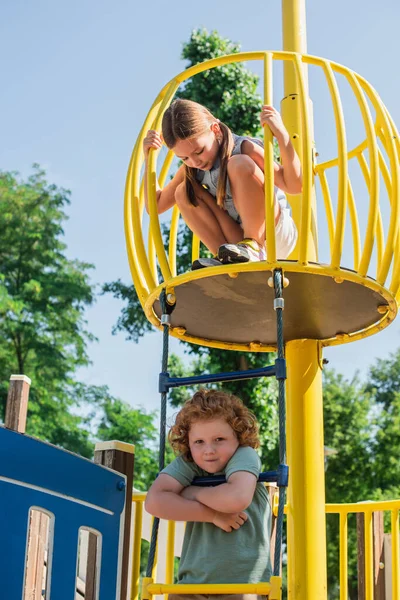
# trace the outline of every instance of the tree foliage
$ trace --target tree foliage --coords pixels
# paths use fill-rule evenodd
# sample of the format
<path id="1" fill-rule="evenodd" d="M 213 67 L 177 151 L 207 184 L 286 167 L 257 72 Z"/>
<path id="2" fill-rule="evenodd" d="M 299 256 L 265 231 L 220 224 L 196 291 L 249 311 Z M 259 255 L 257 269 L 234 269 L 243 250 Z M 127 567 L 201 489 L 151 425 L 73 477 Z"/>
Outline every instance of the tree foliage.
<path id="1" fill-rule="evenodd" d="M 89 434 L 82 427 L 86 421 L 71 411 L 84 403 L 84 397 L 76 385 L 73 377 L 77 369 L 88 364 L 86 345 L 93 337 L 86 329 L 84 310 L 93 303 L 94 295 L 89 279 L 90 264 L 66 258 L 66 246 L 62 240 L 64 223 L 66 219 L 65 208 L 69 203 L 69 192 L 47 183 L 44 172 L 35 164 L 32 175 L 24 182 L 16 173 L 0 172 L 0 372 L 2 384 L 0 388 L 0 407 L 4 414 L 7 382 L 11 373 L 28 374 L 32 380 L 28 424 L 28 432 L 86 455 L 90 454 Z"/>

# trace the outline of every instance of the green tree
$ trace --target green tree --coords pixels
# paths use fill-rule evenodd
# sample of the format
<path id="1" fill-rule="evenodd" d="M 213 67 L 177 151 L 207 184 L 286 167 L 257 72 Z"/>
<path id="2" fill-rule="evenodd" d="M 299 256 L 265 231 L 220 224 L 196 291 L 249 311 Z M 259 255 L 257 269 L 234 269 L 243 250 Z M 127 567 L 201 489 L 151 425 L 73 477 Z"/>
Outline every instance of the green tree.
<path id="1" fill-rule="evenodd" d="M 156 416 L 155 412 L 148 413 L 142 408 L 133 408 L 119 399 L 111 398 L 106 398 L 102 405 L 103 413 L 97 432 L 96 437 L 101 440 L 117 440 L 135 445 L 134 487 L 143 490 L 147 490 L 155 478 L 158 472 L 158 456 L 157 447 L 158 431 L 154 423 Z"/>
<path id="2" fill-rule="evenodd" d="M 83 427 L 88 425 L 88 420 L 77 414 L 77 408 L 87 404 L 86 395 L 74 379 L 77 369 L 89 363 L 85 345 L 94 338 L 86 329 L 84 310 L 92 304 L 94 296 L 89 280 L 91 265 L 65 257 L 66 246 L 62 240 L 64 223 L 66 219 L 65 208 L 69 203 L 69 192 L 46 182 L 44 172 L 35 164 L 33 174 L 24 182 L 16 173 L 0 172 L 0 378 L 0 415 L 4 415 L 8 381 L 11 373 L 27 374 L 32 380 L 27 431 L 32 434 L 87 456 L 91 454 L 90 432 Z"/>

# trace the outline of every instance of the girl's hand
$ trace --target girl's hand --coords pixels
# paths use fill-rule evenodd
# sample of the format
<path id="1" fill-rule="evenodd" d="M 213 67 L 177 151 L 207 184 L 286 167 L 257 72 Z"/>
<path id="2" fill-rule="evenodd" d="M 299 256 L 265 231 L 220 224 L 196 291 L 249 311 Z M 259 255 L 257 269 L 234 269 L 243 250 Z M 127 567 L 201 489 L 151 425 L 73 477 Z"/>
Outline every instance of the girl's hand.
<path id="1" fill-rule="evenodd" d="M 149 130 L 146 135 L 143 142 L 143 149 L 146 159 L 150 149 L 154 149 L 159 150 L 162 146 L 162 139 L 159 133 L 153 130 Z"/>
<path id="2" fill-rule="evenodd" d="M 237 530 L 247 521 L 248 517 L 245 512 L 233 513 L 232 514 L 215 511 L 214 519 L 213 520 L 213 524 L 226 532 L 232 532 L 233 529 Z"/>
<path id="3" fill-rule="evenodd" d="M 288 133 L 284 124 L 281 117 L 280 113 L 272 106 L 264 105 L 260 116 L 261 125 L 268 125 L 273 135 L 279 140 L 288 137 Z"/>

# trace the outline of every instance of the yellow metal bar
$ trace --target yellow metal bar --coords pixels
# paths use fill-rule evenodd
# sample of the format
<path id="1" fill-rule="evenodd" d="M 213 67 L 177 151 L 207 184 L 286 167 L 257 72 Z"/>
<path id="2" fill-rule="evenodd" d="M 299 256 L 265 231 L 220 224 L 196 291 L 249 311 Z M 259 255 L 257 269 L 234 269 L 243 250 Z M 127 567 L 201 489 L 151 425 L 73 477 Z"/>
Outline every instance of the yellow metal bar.
<path id="1" fill-rule="evenodd" d="M 151 600 L 152 596 L 152 593 L 149 588 L 153 583 L 153 578 L 144 577 L 142 581 L 142 591 L 141 596 L 142 600 Z"/>
<path id="2" fill-rule="evenodd" d="M 374 576 L 373 553 L 373 537 L 372 514 L 373 511 L 369 510 L 365 512 L 364 530 L 365 548 L 365 584 L 366 600 L 374 600 L 373 596 L 374 594 Z"/>
<path id="3" fill-rule="evenodd" d="M 295 340 L 287 342 L 286 353 L 288 375 L 287 384 L 287 451 L 290 474 L 288 494 L 287 524 L 288 538 L 288 585 L 292 595 L 292 600 L 317 599 L 327 599 L 326 550 L 324 452 L 323 433 L 322 378 L 320 363 L 320 349 L 319 342 L 315 340 Z"/>
<path id="4" fill-rule="evenodd" d="M 180 212 L 178 207 L 176 204 L 173 208 L 170 228 L 169 245 L 169 263 L 172 275 L 174 278 L 177 274 L 176 260 L 177 238 L 179 223 Z"/>
<path id="5" fill-rule="evenodd" d="M 141 214 L 139 213 L 140 199 L 140 172 L 143 161 L 142 145 L 146 132 L 150 128 L 157 110 L 162 101 L 165 93 L 165 87 L 157 97 L 147 116 L 136 143 L 128 173 L 126 189 L 126 201 L 131 207 L 131 221 L 126 224 L 126 228 L 132 226 L 133 230 L 133 237 L 127 237 L 127 243 L 128 247 L 134 248 L 137 255 L 137 259 L 142 271 L 148 287 L 153 290 L 155 284 L 147 258 L 141 227 Z"/>
<path id="6" fill-rule="evenodd" d="M 302 124 L 302 160 L 303 184 L 301 218 L 301 223 L 299 231 L 298 253 L 299 255 L 298 259 L 302 264 L 306 264 L 310 258 L 309 246 L 309 242 L 311 235 L 311 201 L 313 193 L 312 147 L 310 132 L 312 125 L 310 121 L 308 107 L 308 93 L 303 72 L 303 65 L 300 57 L 295 55 L 295 67 L 298 83 L 298 87 L 300 95 L 300 101 Z"/>
<path id="7" fill-rule="evenodd" d="M 399 560 L 400 556 L 399 551 L 399 509 L 391 511 L 391 530 L 392 552 L 392 595 L 393 599 L 400 598 L 400 592 L 399 569 Z"/>
<path id="8" fill-rule="evenodd" d="M 377 257 L 377 273 L 381 263 L 383 254 L 384 238 L 382 219 L 379 205 L 378 204 L 377 213 L 376 223 L 375 230 L 376 241 Z M 370 173 L 367 162 L 364 155 L 361 153 L 357 158 L 360 165 L 368 190 L 370 186 Z"/>
<path id="9" fill-rule="evenodd" d="M 131 587 L 130 600 L 138 600 L 139 594 L 140 568 L 141 542 L 142 525 L 143 515 L 143 502 L 134 502 L 135 506 L 134 532 L 133 539 L 131 577 Z"/>
<path id="10" fill-rule="evenodd" d="M 365 513 L 370 510 L 374 512 L 381 511 L 385 511 L 400 510 L 400 498 L 395 500 L 385 501 L 368 502 L 368 504 L 357 503 L 337 504 L 325 504 L 325 510 L 327 514 L 337 514 L 360 513 Z"/>
<path id="11" fill-rule="evenodd" d="M 166 556 L 166 584 L 173 584 L 174 578 L 174 559 L 175 537 L 175 521 L 168 521 L 167 539 Z M 167 600 L 168 596 L 165 596 L 165 600 Z"/>
<path id="12" fill-rule="evenodd" d="M 356 206 L 355 203 L 354 195 L 350 179 L 348 179 L 348 206 L 349 212 L 352 231 L 353 247 L 353 267 L 355 271 L 358 271 L 359 261 L 360 261 L 361 247 L 359 226 Z"/>
<path id="13" fill-rule="evenodd" d="M 194 262 L 198 257 L 199 259 L 200 249 L 200 239 L 194 234 L 193 233 L 192 240 L 192 262 Z"/>
<path id="14" fill-rule="evenodd" d="M 369 193 L 370 201 L 367 226 L 363 250 L 359 267 L 359 271 L 362 276 L 366 276 L 371 258 L 374 243 L 376 223 L 379 203 L 378 149 L 373 122 L 369 107 L 358 79 L 353 72 L 346 71 L 345 76 L 353 91 L 359 106 L 362 116 L 367 135 L 370 170 L 370 178 Z"/>
<path id="15" fill-rule="evenodd" d="M 319 172 L 320 185 L 323 197 L 326 214 L 328 231 L 330 247 L 330 252 L 332 256 L 335 232 L 335 222 L 331 199 L 330 191 L 328 183 L 326 176 L 325 169 Z"/>
<path id="16" fill-rule="evenodd" d="M 271 587 L 270 583 L 244 584 L 166 584 L 152 583 L 147 586 L 147 590 L 153 595 L 170 594 L 224 594 L 247 594 L 268 595 L 270 591 Z"/>
<path id="17" fill-rule="evenodd" d="M 266 224 L 265 231 L 266 239 L 267 261 L 271 263 L 276 261 L 275 219 L 274 171 L 273 144 L 273 135 L 268 125 L 264 125 L 264 170 L 265 204 L 265 220 Z M 272 78 L 272 53 L 266 52 L 264 56 L 264 104 L 269 105 L 273 105 Z"/>
<path id="18" fill-rule="evenodd" d="M 336 219 L 335 236 L 333 247 L 331 254 L 331 266 L 335 268 L 339 267 L 343 248 L 347 202 L 347 195 L 348 187 L 347 182 L 348 178 L 347 149 L 346 132 L 343 111 L 337 84 L 330 64 L 327 61 L 324 65 L 324 70 L 327 80 L 332 102 L 334 113 L 336 126 L 338 155 L 338 198 Z"/>
<path id="19" fill-rule="evenodd" d="M 336 158 L 320 163 L 314 167 L 315 172 L 317 175 L 321 171 L 325 171 L 328 169 L 338 166 L 339 160 L 337 156 Z M 347 154 L 347 161 L 349 162 L 351 159 L 356 157 L 367 148 L 367 140 L 365 140 Z"/>
<path id="20" fill-rule="evenodd" d="M 341 512 L 339 525 L 340 529 L 340 596 L 340 600 L 348 600 L 348 518 L 347 514 L 342 514 Z"/>
<path id="21" fill-rule="evenodd" d="M 160 268 L 165 282 L 172 277 L 164 246 L 158 215 L 156 192 L 156 156 L 159 151 L 149 150 L 147 181 L 147 192 L 149 205 L 150 221 L 150 225 Z M 160 106 L 155 120 L 154 127 L 158 130 L 160 127 L 162 116 L 165 110 L 180 84 L 174 79 L 170 85 Z"/>
<path id="22" fill-rule="evenodd" d="M 155 247 L 154 241 L 152 235 L 152 230 L 149 226 L 148 233 L 148 249 L 147 247 L 148 254 L 148 258 L 150 269 L 155 282 L 156 287 L 159 283 L 157 269 L 157 265 Z"/>
<path id="23" fill-rule="evenodd" d="M 366 92 L 370 100 L 376 111 L 377 119 L 381 125 L 383 144 L 388 155 L 389 159 L 392 178 L 392 184 L 391 188 L 393 196 L 390 197 L 391 210 L 388 234 L 386 246 L 383 258 L 379 263 L 377 278 L 380 283 L 384 283 L 388 273 L 393 255 L 395 241 L 398 235 L 399 230 L 400 200 L 400 187 L 399 168 L 400 146 L 397 137 L 397 130 L 391 120 L 386 108 L 383 104 L 378 95 L 368 82 L 360 78 L 361 85 Z"/>

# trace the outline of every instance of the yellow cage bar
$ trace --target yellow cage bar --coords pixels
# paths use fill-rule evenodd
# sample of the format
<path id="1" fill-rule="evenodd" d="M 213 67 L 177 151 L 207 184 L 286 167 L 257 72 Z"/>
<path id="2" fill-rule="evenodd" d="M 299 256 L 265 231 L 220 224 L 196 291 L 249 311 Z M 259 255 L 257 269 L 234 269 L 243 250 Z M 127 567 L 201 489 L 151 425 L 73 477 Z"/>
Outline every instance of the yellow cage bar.
<path id="1" fill-rule="evenodd" d="M 358 74 L 338 63 L 314 56 L 285 51 L 239 53 L 216 58 L 187 69 L 165 85 L 150 110 L 135 146 L 128 171 L 125 200 L 125 225 L 129 262 L 135 286 L 147 317 L 159 329 L 161 314 L 158 299 L 163 288 L 173 291 L 178 300 L 172 319 L 171 335 L 183 340 L 212 347 L 248 351 L 267 351 L 275 349 L 276 339 L 273 327 L 268 328 L 271 312 L 257 312 L 257 301 L 252 295 L 253 284 L 262 292 L 258 302 L 267 305 L 272 293 L 265 288 L 269 274 L 276 266 L 282 267 L 291 284 L 286 292 L 286 339 L 315 338 L 325 346 L 348 342 L 368 336 L 387 326 L 397 314 L 400 288 L 399 195 L 399 161 L 400 145 L 394 123 L 378 95 L 369 83 Z M 191 253 L 187 257 L 188 272 L 176 275 L 177 236 L 180 216 L 176 206 L 172 212 L 169 239 L 163 240 L 155 196 L 157 172 L 162 186 L 170 170 L 174 156 L 168 151 L 164 163 L 158 164 L 159 152 L 150 151 L 147 178 L 150 218 L 150 233 L 143 234 L 144 189 L 142 176 L 143 156 L 141 148 L 146 131 L 150 127 L 160 128 L 163 113 L 173 98 L 179 84 L 199 73 L 221 65 L 248 60 L 264 61 L 264 101 L 272 103 L 273 64 L 291 64 L 299 91 L 303 184 L 299 236 L 295 253 L 289 259 L 280 260 L 276 256 L 272 211 L 273 159 L 270 132 L 265 131 L 266 231 L 267 261 L 259 263 L 226 265 L 191 272 L 190 263 L 200 255 L 200 240 L 193 236 Z M 314 161 L 306 77 L 304 67 L 318 69 L 325 79 L 334 118 L 338 156 L 317 165 Z M 347 83 L 357 104 L 365 132 L 365 139 L 352 149 L 348 148 L 343 108 L 337 78 Z M 330 246 L 328 260 L 321 262 L 311 261 L 308 254 L 312 231 L 314 183 L 320 180 L 323 202 L 318 202 L 318 217 L 324 221 Z M 354 186 L 354 174 L 350 178 L 349 164 L 357 166 L 369 198 L 367 222 L 363 225 L 358 206 L 360 193 Z M 305 303 L 304 288 L 319 297 L 320 304 L 314 302 L 314 315 L 296 318 L 298 299 Z M 242 302 L 239 297 L 246 298 L 255 325 L 245 319 L 242 324 L 228 323 L 227 315 L 238 310 Z M 343 254 L 345 240 L 353 246 L 353 260 L 347 264 Z M 190 309 L 181 310 L 184 301 L 189 308 L 197 298 L 196 309 L 204 305 L 204 312 L 195 317 Z M 217 286 L 226 288 L 230 301 L 218 295 Z M 332 190 L 331 173 L 337 169 L 337 189 Z M 337 305 L 346 306 L 346 319 L 337 313 Z M 386 196 L 390 212 L 382 209 Z M 379 186 L 380 176 L 384 182 L 384 195 Z M 162 281 L 158 283 L 158 272 L 162 273 Z"/>

